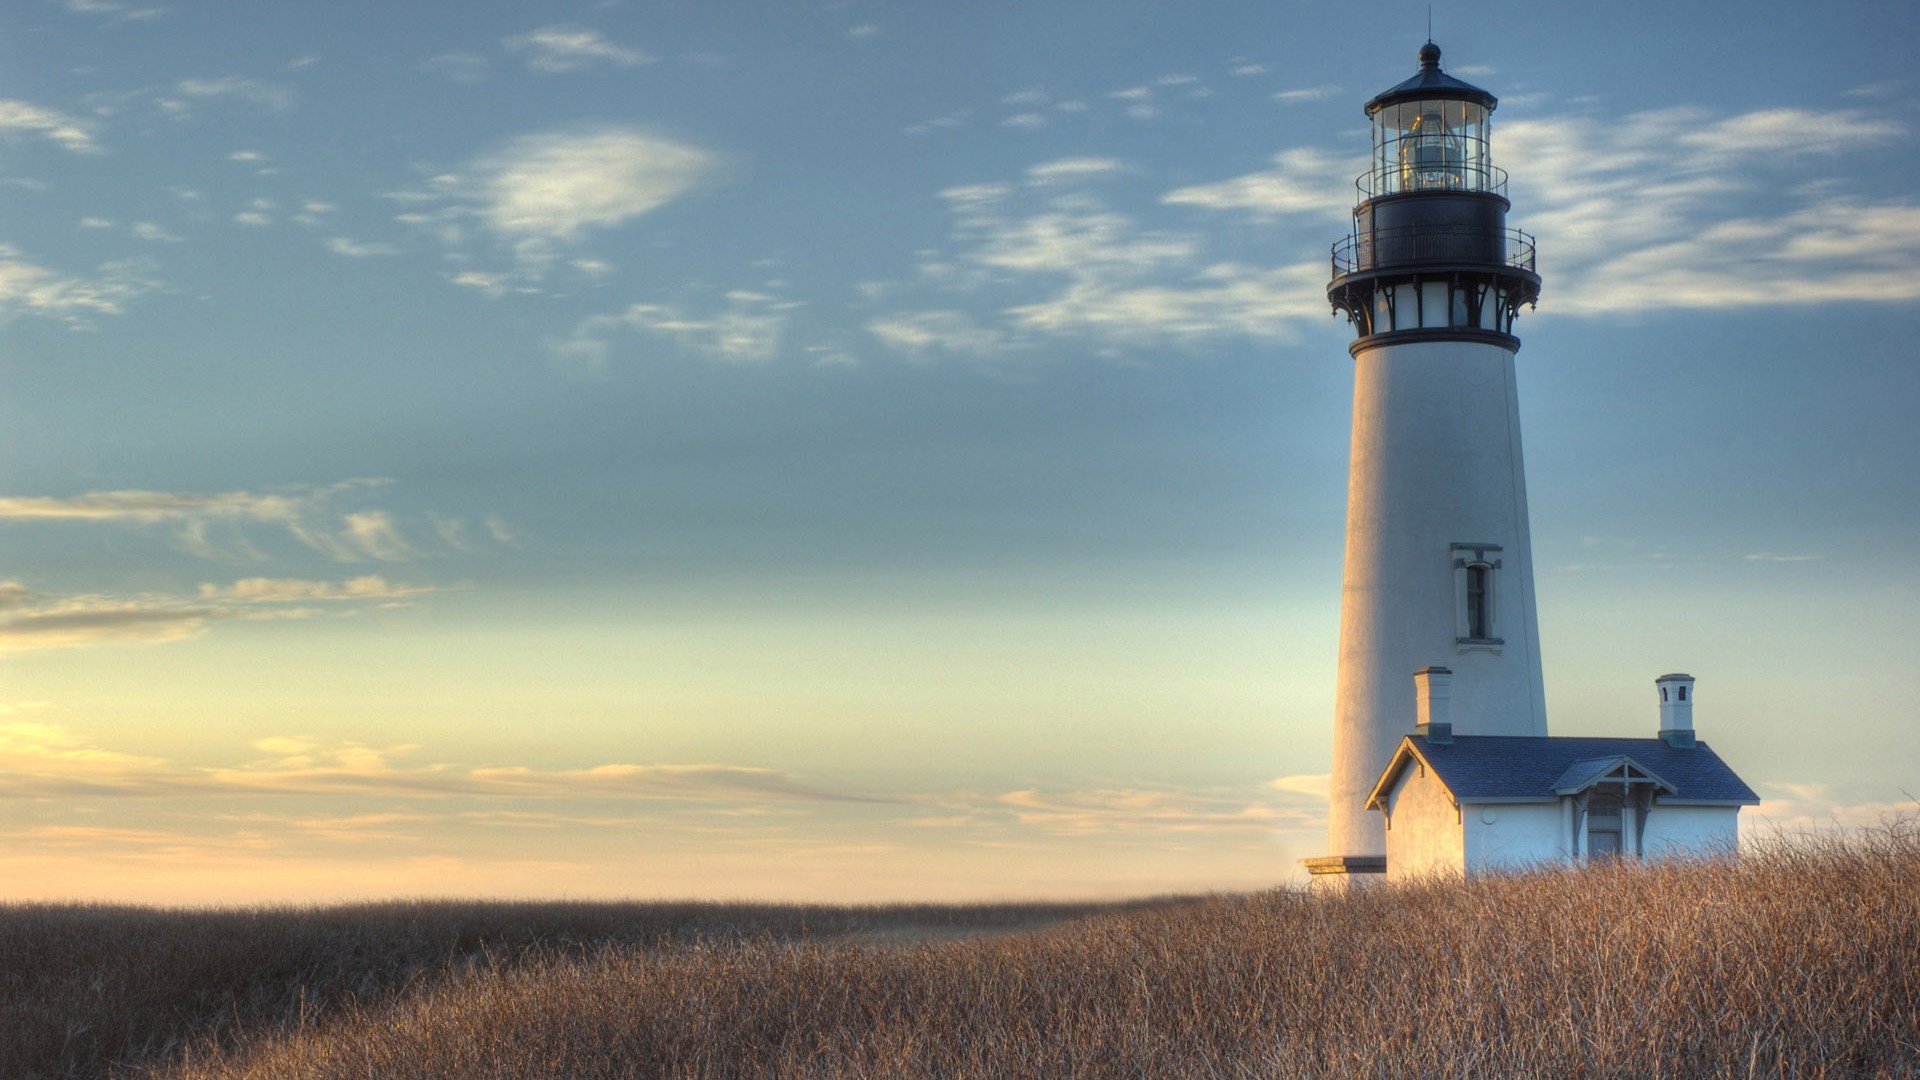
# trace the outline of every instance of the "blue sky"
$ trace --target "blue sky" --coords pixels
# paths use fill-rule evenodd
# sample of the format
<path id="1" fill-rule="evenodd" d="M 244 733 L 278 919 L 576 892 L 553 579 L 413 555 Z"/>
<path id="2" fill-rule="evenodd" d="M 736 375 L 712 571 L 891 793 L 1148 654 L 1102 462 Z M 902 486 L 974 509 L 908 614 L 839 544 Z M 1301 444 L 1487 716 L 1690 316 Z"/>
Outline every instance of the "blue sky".
<path id="1" fill-rule="evenodd" d="M 1137 3 L 984 4 L 231 5 L 0 1 L 0 858 L 5 894 L 209 902 L 425 893 L 931 898 L 1255 887 L 1291 879 L 1322 843 L 1352 366 L 1322 290 L 1368 148 L 1363 101 L 1413 72 L 1428 9 Z M 1913 336 L 1920 293 L 1913 10 L 1900 3 L 1766 11 L 1719 4 L 1538 10 L 1445 4 L 1432 15 L 1447 70 L 1495 92 L 1494 160 L 1512 173 L 1513 223 L 1538 237 L 1544 297 L 1521 321 L 1520 381 L 1551 729 L 1560 734 L 1652 733 L 1654 675 L 1698 675 L 1701 732 L 1767 799 L 1756 817 L 1788 826 L 1862 822 L 1915 804 L 1917 593 Z"/>

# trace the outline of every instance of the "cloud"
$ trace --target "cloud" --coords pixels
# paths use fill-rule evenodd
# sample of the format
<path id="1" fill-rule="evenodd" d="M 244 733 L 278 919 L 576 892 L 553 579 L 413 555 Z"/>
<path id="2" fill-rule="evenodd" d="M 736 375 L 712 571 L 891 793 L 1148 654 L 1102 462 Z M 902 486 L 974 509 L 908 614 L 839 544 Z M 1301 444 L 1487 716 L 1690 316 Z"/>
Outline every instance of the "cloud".
<path id="1" fill-rule="evenodd" d="M 519 138 L 479 167 L 483 219 L 504 236 L 568 241 L 588 230 L 614 227 L 652 211 L 693 189 L 718 163 L 712 155 L 695 147 L 628 129 L 609 129 L 583 134 L 544 134 Z"/>
<path id="2" fill-rule="evenodd" d="M 1298 774 L 1276 778 L 1267 785 L 1272 790 L 1323 800 L 1329 796 L 1331 773 L 1320 774 Z"/>
<path id="3" fill-rule="evenodd" d="M 1289 105 L 1328 99 L 1341 93 L 1341 87 L 1329 84 L 1323 84 L 1317 86 L 1291 89 L 1274 93 L 1271 98 L 1278 103 Z"/>
<path id="4" fill-rule="evenodd" d="M 127 596 L 92 594 L 53 596 L 35 593 L 18 581 L 0 581 L 0 653 L 132 643 L 161 644 L 202 637 L 211 622 L 223 620 L 269 621 L 306 619 L 319 614 L 317 609 L 285 606 L 317 602 L 337 604 L 383 604 L 442 591 L 439 587 L 390 583 L 378 575 L 366 575 L 338 583 L 304 579 L 246 578 L 227 586 L 204 582 L 193 599 L 150 593 Z"/>
<path id="5" fill-rule="evenodd" d="M 1343 222 L 1350 218 L 1354 202 L 1353 178 L 1363 169 L 1364 159 L 1354 156 L 1337 156 L 1312 148 L 1296 148 L 1275 155 L 1275 168 L 1214 183 L 1180 188 L 1166 194 L 1161 201 L 1171 205 L 1195 206 L 1218 211 L 1242 211 L 1263 222 L 1293 215 Z"/>
<path id="6" fill-rule="evenodd" d="M 183 493 L 139 490 L 97 492 L 68 497 L 0 497 L 0 523 L 88 522 L 132 526 L 173 526 L 178 548 L 201 557 L 256 560 L 264 558 L 247 527 L 263 526 L 282 531 L 302 545 L 339 562 L 394 561 L 418 557 L 422 552 L 402 534 L 388 512 L 370 509 L 338 510 L 334 503 L 388 486 L 387 480 L 357 479 L 319 487 L 303 486 L 268 492 Z"/>
<path id="7" fill-rule="evenodd" d="M 260 577 L 241 579 L 226 587 L 204 582 L 199 588 L 199 596 L 204 600 L 216 602 L 257 603 L 322 602 L 383 600 L 421 596 L 440 591 L 438 587 L 405 585 L 388 582 L 379 575 L 365 575 L 339 583 L 318 580 Z"/>
<path id="8" fill-rule="evenodd" d="M 520 288 L 536 286 L 567 249 L 581 245 L 591 233 L 621 227 L 697 189 L 718 171 L 720 158 L 695 146 L 628 127 L 602 127 L 584 130 L 540 133 L 517 138 L 459 171 L 432 177 L 425 190 L 393 192 L 388 198 L 417 208 L 399 216 L 401 222 L 429 232 L 444 245 L 459 248 L 469 243 L 469 225 L 477 225 L 509 251 L 514 264 L 511 279 L 485 269 L 470 269 L 453 280 L 499 296 L 511 281 Z"/>
<path id="9" fill-rule="evenodd" d="M 158 287 L 134 262 L 105 263 L 92 278 L 72 276 L 29 262 L 10 246 L 0 242 L 0 322 L 17 315 L 31 315 L 54 319 L 78 327 L 85 326 L 91 316 L 121 314 L 126 303 Z"/>
<path id="10" fill-rule="evenodd" d="M 107 0 L 66 0 L 66 7 L 68 11 L 78 14 L 105 17 L 115 21 L 148 21 L 164 16 L 170 9 L 157 6 L 139 7 Z"/>
<path id="11" fill-rule="evenodd" d="M 1110 158 L 1068 158 L 1032 167 L 1027 185 L 975 184 L 942 191 L 953 221 L 951 248 L 924 254 L 919 267 L 922 284 L 970 298 L 969 310 L 979 311 L 983 296 L 998 305 L 993 316 L 983 318 L 944 304 L 875 316 L 866 323 L 870 335 L 894 350 L 917 356 L 941 353 L 986 359 L 1027 353 L 1045 338 L 1078 338 L 1112 354 L 1156 343 L 1248 337 L 1272 340 L 1290 337 L 1301 321 L 1326 317 L 1320 291 L 1326 269 L 1322 259 L 1273 267 L 1207 257 L 1208 235 L 1143 227 L 1135 217 L 1113 209 L 1079 183 L 1125 168 Z"/>
<path id="12" fill-rule="evenodd" d="M 647 801 L 800 802 L 870 803 L 882 800 L 816 788 L 778 770 L 751 766 L 608 763 L 577 769 L 544 770 L 521 766 L 488 766 L 406 762 L 421 748 L 408 744 L 381 747 L 352 742 L 329 744 L 301 737 L 266 737 L 251 744 L 263 757 L 232 767 L 197 767 L 99 749 L 63 726 L 35 723 L 0 724 L 0 798 L 40 798 L 66 796 L 175 797 L 302 796 L 386 796 L 423 799 L 457 797 L 510 800 L 586 798 Z"/>
<path id="13" fill-rule="evenodd" d="M 399 250 L 392 245 L 380 242 L 364 243 L 338 236 L 327 239 L 326 246 L 333 253 L 351 258 L 362 258 L 384 256 L 396 254 Z"/>
<path id="14" fill-rule="evenodd" d="M 1000 121 L 1000 126 L 1013 128 L 1021 130 L 1040 130 L 1048 126 L 1048 120 L 1044 115 L 1032 112 L 1025 112 L 1008 117 Z"/>
<path id="15" fill-rule="evenodd" d="M 1808 185 L 1824 173 L 1846 177 L 1845 156 L 1908 137 L 1903 126 L 1857 110 L 1772 109 L 1721 117 L 1691 106 L 1630 114 L 1605 126 L 1570 118 L 1521 119 L 1496 130 L 1496 153 L 1514 164 L 1513 195 L 1520 225 L 1541 237 L 1540 270 L 1553 284 L 1550 298 L 1556 310 L 1582 315 L 1665 308 L 1716 308 L 1855 300 L 1901 301 L 1920 296 L 1920 209 L 1908 202 L 1869 202 Z"/>
<path id="16" fill-rule="evenodd" d="M 163 227 L 153 223 L 145 222 L 136 222 L 131 226 L 130 231 L 135 238 L 145 241 L 174 243 L 181 242 L 183 238 L 169 232 Z"/>
<path id="17" fill-rule="evenodd" d="M 1900 818 L 1911 819 L 1920 808 L 1920 801 L 1908 794 L 1903 800 L 1865 801 L 1841 796 L 1824 784 L 1762 782 L 1757 785 L 1765 797 L 1743 817 L 1742 832 L 1748 838 L 1764 842 L 1768 835 L 1780 833 L 1819 833 L 1856 830 L 1875 827 Z"/>
<path id="18" fill-rule="evenodd" d="M 877 340 L 893 349 L 915 356 L 945 353 L 974 358 L 1001 357 L 1010 351 L 1006 334 L 999 329 L 980 325 L 966 312 L 955 310 L 931 310 L 899 313 L 873 319 L 865 327 Z"/>
<path id="19" fill-rule="evenodd" d="M 474 53 L 454 52 L 436 55 L 421 64 L 421 70 L 437 75 L 457 84 L 468 85 L 477 84 L 487 78 L 488 62 L 486 57 Z"/>
<path id="20" fill-rule="evenodd" d="M 1026 171 L 1027 183 L 1044 186 L 1072 183 L 1096 177 L 1111 175 L 1127 170 L 1125 163 L 1117 159 L 1097 157 L 1068 157 L 1031 166 Z"/>
<path id="21" fill-rule="evenodd" d="M 1189 790 L 1095 789 L 1060 793 L 1021 790 L 1004 793 L 997 798 L 998 807 L 1011 812 L 1020 824 L 1058 833 L 1077 834 L 1114 833 L 1218 833 L 1226 830 L 1247 829 L 1267 831 L 1316 828 L 1324 822 L 1324 803 L 1289 805 L 1283 800 L 1265 799 L 1252 793 L 1222 790 Z"/>
<path id="22" fill-rule="evenodd" d="M 584 359 L 591 363 L 603 363 L 611 351 L 610 336 L 622 330 L 669 338 L 689 351 L 712 360 L 733 363 L 762 363 L 777 357 L 790 311 L 802 305 L 764 292 L 732 289 L 710 310 L 694 315 L 677 306 L 647 303 L 634 304 L 618 314 L 591 317 L 578 324 L 570 337 L 555 348 L 560 354 Z"/>
<path id="23" fill-rule="evenodd" d="M 47 139 L 68 150 L 76 152 L 93 152 L 99 149 L 84 122 L 60 112 L 17 99 L 0 99 L 0 135 L 32 135 Z"/>
<path id="24" fill-rule="evenodd" d="M 9 593 L 9 603 L 0 608 L 0 653 L 124 643 L 163 643 L 187 640 L 204 634 L 208 619 L 222 615 L 217 609 L 153 597 L 119 598 L 97 595 L 44 598 L 25 592 L 18 582 L 0 583 Z"/>
<path id="25" fill-rule="evenodd" d="M 563 73 L 601 65 L 629 67 L 651 63 L 653 58 L 639 50 L 619 45 L 592 30 L 556 25 L 504 39 L 502 45 L 510 52 L 527 54 L 529 68 L 548 73 Z"/>
<path id="26" fill-rule="evenodd" d="M 291 107 L 294 101 L 293 91 L 286 87 L 243 76 L 225 76 L 216 78 L 192 78 L 181 80 L 173 84 L 171 91 L 186 98 L 204 100 L 230 99 L 243 102 L 266 111 L 277 112 Z"/>

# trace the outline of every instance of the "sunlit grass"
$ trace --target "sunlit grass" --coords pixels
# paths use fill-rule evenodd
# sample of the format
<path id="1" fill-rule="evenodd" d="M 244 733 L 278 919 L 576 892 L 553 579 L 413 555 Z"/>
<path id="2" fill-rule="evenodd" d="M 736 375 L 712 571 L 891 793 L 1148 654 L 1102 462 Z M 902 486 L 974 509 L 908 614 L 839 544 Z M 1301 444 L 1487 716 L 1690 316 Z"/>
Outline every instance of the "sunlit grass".
<path id="1" fill-rule="evenodd" d="M 1639 864 L 1416 885 L 1327 900 L 1285 891 L 1095 911 L 1065 908 L 810 909 L 736 906 L 405 905 L 215 916 L 100 909 L 13 908 L 0 915 L 8 962 L 2 1049 L 40 1070 L 20 1075 L 102 1075 L 112 1059 L 171 1078 L 283 1077 L 1170 1076 L 1914 1076 L 1920 1065 L 1920 839 L 1911 822 L 1846 837 L 1773 839 L 1737 862 Z M 62 1049 L 47 1021 L 63 1007 L 97 1025 L 92 1051 Z"/>

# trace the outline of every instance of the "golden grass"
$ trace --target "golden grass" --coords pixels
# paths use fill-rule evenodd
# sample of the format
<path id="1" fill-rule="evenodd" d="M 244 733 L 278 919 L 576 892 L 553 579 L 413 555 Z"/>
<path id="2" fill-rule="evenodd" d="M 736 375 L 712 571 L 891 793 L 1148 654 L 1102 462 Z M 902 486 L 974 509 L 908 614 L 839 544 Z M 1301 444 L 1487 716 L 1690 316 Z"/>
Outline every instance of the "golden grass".
<path id="1" fill-rule="evenodd" d="M 579 934 L 569 941 L 449 954 L 373 994 L 347 988 L 307 1014 L 267 1008 L 268 1024 L 197 1046 L 190 1061 L 151 1048 L 144 1059 L 170 1080 L 252 1077 L 1252 1077 L 1256 1076 L 1787 1077 L 1920 1076 L 1920 834 L 1910 822 L 1848 837 L 1777 839 L 1737 862 L 1638 864 L 1414 885 L 1328 900 L 1282 891 L 1087 915 L 1038 931 L 952 940 L 886 942 L 912 920 L 827 927 L 774 915 L 718 933 Z M 365 908 L 357 916 L 311 912 L 375 937 Z M 335 983 L 373 957 L 328 961 Z M 1013 927 L 1062 911 L 988 917 Z M 289 987 L 310 977 L 295 964 Z"/>

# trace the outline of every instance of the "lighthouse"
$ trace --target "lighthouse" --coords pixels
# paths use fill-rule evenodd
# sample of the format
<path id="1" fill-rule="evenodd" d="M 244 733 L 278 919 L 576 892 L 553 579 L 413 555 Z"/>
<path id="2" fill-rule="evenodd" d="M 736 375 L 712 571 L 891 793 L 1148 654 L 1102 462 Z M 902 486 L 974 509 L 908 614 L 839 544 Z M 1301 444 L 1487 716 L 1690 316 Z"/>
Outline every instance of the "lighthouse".
<path id="1" fill-rule="evenodd" d="M 1386 826 L 1368 801 L 1402 740 L 1440 709 L 1454 735 L 1545 737 L 1547 728 L 1515 379 L 1515 317 L 1540 294 L 1532 237 L 1508 226 L 1507 176 L 1490 153 L 1494 95 L 1442 72 L 1439 47 L 1429 42 L 1419 51 L 1420 71 L 1366 103 L 1372 134 L 1372 160 L 1359 180 L 1351 234 L 1333 247 L 1328 299 L 1353 325 L 1354 401 L 1330 803 L 1330 854 L 1305 861 L 1317 887 L 1338 889 L 1386 872 Z"/>

